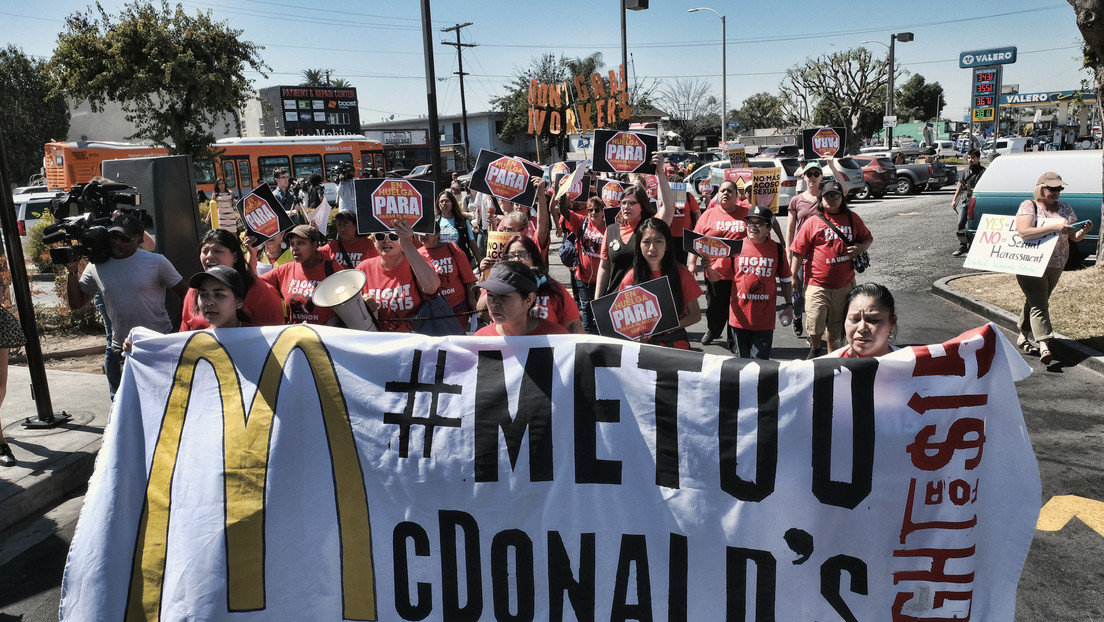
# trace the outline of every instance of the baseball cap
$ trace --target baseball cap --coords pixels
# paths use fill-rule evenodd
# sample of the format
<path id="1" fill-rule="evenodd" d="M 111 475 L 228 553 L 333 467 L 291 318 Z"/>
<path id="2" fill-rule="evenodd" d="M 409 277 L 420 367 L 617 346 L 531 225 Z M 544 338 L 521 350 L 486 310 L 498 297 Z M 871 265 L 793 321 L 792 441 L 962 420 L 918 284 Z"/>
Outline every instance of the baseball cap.
<path id="1" fill-rule="evenodd" d="M 843 189 L 837 182 L 833 181 L 829 181 L 820 183 L 820 194 L 823 195 L 829 192 L 838 192 L 846 197 L 846 193 Z"/>
<path id="2" fill-rule="evenodd" d="M 525 295 L 535 292 L 538 286 L 531 269 L 524 264 L 517 262 L 500 262 L 495 265 L 486 279 L 477 283 L 476 286 L 493 293 L 502 295 L 517 291 Z M 515 265 L 512 266 L 503 265 L 507 263 Z M 511 269 L 518 267 L 522 268 L 517 270 Z"/>
<path id="3" fill-rule="evenodd" d="M 1037 182 L 1036 186 L 1059 187 L 1065 187 L 1069 185 L 1065 182 L 1064 182 L 1059 174 L 1055 172 L 1047 172 L 1040 176 Z"/>
<path id="4" fill-rule="evenodd" d="M 822 171 L 822 166 L 818 162 L 814 161 L 812 162 L 808 162 L 799 173 L 803 175 L 812 169 L 816 169 Z"/>
<path id="5" fill-rule="evenodd" d="M 231 267 L 219 265 L 220 266 L 214 266 L 203 272 L 196 273 L 190 277 L 188 284 L 192 289 L 198 289 L 205 278 L 210 277 L 215 278 L 231 289 L 231 290 L 238 299 L 244 299 L 246 293 L 243 281 L 241 277 L 237 271 Z"/>
<path id="6" fill-rule="evenodd" d="M 301 224 L 292 228 L 284 237 L 296 236 L 315 241 L 320 243 L 325 241 L 325 237 L 321 233 L 316 227 L 312 225 Z"/>
<path id="7" fill-rule="evenodd" d="M 144 228 L 138 216 L 131 213 L 127 213 L 114 217 L 111 221 L 109 231 L 116 231 L 121 233 L 131 239 L 142 236 L 144 232 Z"/>
<path id="8" fill-rule="evenodd" d="M 755 206 L 750 209 L 749 213 L 745 216 L 745 220 L 752 218 L 758 218 L 766 221 L 769 226 L 773 221 L 773 214 L 769 208 L 764 206 Z"/>

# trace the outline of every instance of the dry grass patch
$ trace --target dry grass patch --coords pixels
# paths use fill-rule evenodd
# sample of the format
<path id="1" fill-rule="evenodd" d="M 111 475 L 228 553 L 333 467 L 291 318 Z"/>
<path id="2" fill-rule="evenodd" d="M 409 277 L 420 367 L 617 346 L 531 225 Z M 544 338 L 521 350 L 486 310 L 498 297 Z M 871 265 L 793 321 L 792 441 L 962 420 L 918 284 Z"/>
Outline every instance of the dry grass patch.
<path id="1" fill-rule="evenodd" d="M 1082 270 L 1064 272 L 1050 300 L 1050 315 L 1055 330 L 1064 335 L 1098 351 L 1104 351 L 1104 268 L 1087 268 Z M 957 290 L 1018 315 L 1022 309 L 1024 298 L 1014 275 L 997 273 L 985 273 L 952 280 L 948 284 Z"/>

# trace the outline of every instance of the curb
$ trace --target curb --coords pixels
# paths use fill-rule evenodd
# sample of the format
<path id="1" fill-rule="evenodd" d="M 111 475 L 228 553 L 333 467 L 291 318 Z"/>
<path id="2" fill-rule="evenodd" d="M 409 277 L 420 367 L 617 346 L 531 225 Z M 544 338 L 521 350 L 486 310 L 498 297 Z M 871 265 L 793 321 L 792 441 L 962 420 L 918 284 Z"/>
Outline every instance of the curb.
<path id="1" fill-rule="evenodd" d="M 5 510 L 0 516 L 0 533 L 30 517 L 38 516 L 72 493 L 88 485 L 102 441 L 102 435 L 80 450 L 69 453 L 45 469 L 26 478 L 7 495 L 3 499 Z"/>
<path id="2" fill-rule="evenodd" d="M 964 273 L 941 278 L 931 286 L 932 293 L 992 321 L 1001 327 L 1014 332 L 1018 331 L 1018 317 L 1005 310 L 975 298 L 949 286 L 949 282 L 962 277 L 973 276 L 979 273 Z M 1063 361 L 1071 365 L 1080 365 L 1104 376 L 1104 354 L 1055 332 L 1056 338 L 1052 340 L 1053 348 Z"/>

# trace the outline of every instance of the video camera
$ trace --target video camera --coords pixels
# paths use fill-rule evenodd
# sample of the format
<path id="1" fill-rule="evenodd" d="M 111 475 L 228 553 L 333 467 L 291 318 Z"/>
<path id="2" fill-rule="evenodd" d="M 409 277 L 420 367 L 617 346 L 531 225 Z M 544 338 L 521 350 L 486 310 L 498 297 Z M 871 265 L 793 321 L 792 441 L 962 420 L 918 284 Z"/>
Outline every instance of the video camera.
<path id="1" fill-rule="evenodd" d="M 114 212 L 133 213 L 141 219 L 145 218 L 145 211 L 137 208 L 141 203 L 141 195 L 125 183 L 92 181 L 88 183 L 74 185 L 68 193 L 54 202 L 52 212 L 55 222 L 44 230 L 43 241 L 46 245 L 65 241 L 65 246 L 50 248 L 51 261 L 55 264 L 65 264 L 75 262 L 86 256 L 91 263 L 98 264 L 107 261 L 112 256 L 108 231 Z"/>
<path id="2" fill-rule="evenodd" d="M 355 174 L 353 165 L 347 162 L 343 162 L 333 165 L 328 169 L 327 174 L 329 180 L 339 183 L 354 179 Z"/>

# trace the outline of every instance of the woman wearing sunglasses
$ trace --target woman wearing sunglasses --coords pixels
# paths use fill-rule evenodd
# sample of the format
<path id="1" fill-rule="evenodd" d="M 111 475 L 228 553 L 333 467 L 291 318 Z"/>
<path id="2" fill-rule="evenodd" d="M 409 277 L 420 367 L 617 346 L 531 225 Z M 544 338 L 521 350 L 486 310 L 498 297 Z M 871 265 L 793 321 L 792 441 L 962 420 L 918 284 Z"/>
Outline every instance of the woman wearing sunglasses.
<path id="1" fill-rule="evenodd" d="M 536 242 L 521 233 L 512 237 L 506 245 L 504 260 L 519 262 L 531 268 L 537 280 L 538 286 L 534 293 L 536 297 L 529 311 L 534 317 L 560 325 L 570 334 L 580 334 L 584 332 L 579 309 L 574 299 L 565 287 L 547 274 L 547 268 Z M 483 294 L 477 303 L 477 310 L 483 312 L 487 310 L 487 298 Z"/>
<path id="2" fill-rule="evenodd" d="M 848 209 L 841 185 L 829 181 L 822 186 L 816 214 L 802 224 L 790 249 L 792 253 L 791 272 L 796 272 L 808 257 L 806 280 L 806 329 L 809 335 L 810 348 L 807 358 L 819 357 L 823 334 L 826 330 L 829 351 L 843 346 L 845 316 L 848 292 L 854 287 L 855 275 L 852 259 L 867 250 L 872 243 L 873 237 L 861 218 Z M 850 247 L 835 231 L 841 231 L 851 242 Z"/>
<path id="3" fill-rule="evenodd" d="M 586 203 L 585 214 L 567 210 L 562 212 L 561 228 L 574 234 L 578 263 L 571 269 L 572 283 L 585 331 L 589 334 L 597 334 L 597 329 L 589 310 L 589 303 L 595 296 L 598 269 L 601 259 L 601 251 L 606 233 L 606 226 L 604 218 L 604 203 L 601 198 L 592 196 Z"/>
<path id="4" fill-rule="evenodd" d="M 799 174 L 805 181 L 807 186 L 805 190 L 792 198 L 788 208 L 786 244 L 791 247 L 799 228 L 808 218 L 816 214 L 820 195 L 820 187 L 823 176 L 823 171 L 821 166 L 818 162 L 814 161 L 806 164 Z M 792 326 L 794 334 L 800 338 L 804 328 L 802 317 L 804 313 L 804 290 L 803 281 L 804 265 L 799 272 L 794 272 L 793 309 L 794 316 Z"/>
<path id="5" fill-rule="evenodd" d="M 379 255 L 362 261 L 356 268 L 366 274 L 367 279 L 363 290 L 365 299 L 378 316 L 380 330 L 386 332 L 413 332 L 413 319 L 418 309 L 426 299 L 433 296 L 441 286 L 441 280 L 434 268 L 418 251 L 411 226 L 404 221 L 395 221 L 394 231 L 372 234 Z"/>

